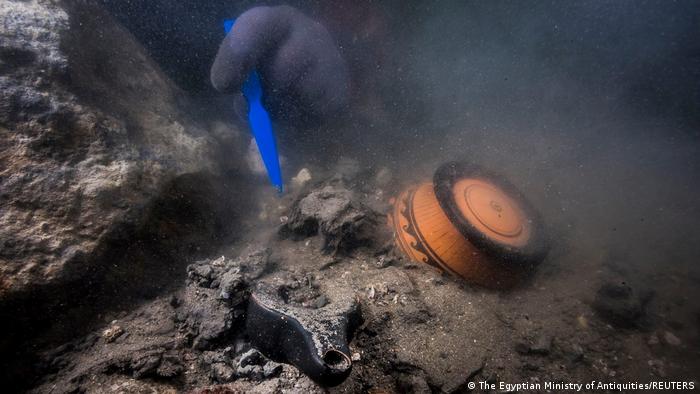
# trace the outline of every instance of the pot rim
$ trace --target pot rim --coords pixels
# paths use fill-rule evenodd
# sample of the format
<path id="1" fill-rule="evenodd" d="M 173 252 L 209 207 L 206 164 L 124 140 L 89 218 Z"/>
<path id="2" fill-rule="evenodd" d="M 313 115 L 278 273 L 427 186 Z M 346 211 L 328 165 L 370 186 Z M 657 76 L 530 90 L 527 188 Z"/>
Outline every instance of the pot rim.
<path id="1" fill-rule="evenodd" d="M 521 265 L 532 265 L 542 260 L 546 255 L 549 249 L 549 244 L 540 215 L 515 186 L 494 172 L 485 169 L 475 164 L 463 161 L 453 161 L 442 164 L 436 171 L 433 178 L 433 186 L 438 202 L 450 221 L 466 239 L 478 249 L 490 257 L 496 262 Z M 523 246 L 518 246 L 504 243 L 488 236 L 463 216 L 453 196 L 453 188 L 458 181 L 467 178 L 478 179 L 490 183 L 499 188 L 519 206 L 528 221 L 531 229 L 528 241 Z"/>

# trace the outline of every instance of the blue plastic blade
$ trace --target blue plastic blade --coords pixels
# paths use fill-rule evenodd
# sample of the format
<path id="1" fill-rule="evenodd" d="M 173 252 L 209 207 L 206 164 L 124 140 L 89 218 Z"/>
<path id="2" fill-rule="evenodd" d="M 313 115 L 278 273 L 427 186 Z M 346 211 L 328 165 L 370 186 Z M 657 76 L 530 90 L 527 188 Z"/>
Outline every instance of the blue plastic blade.
<path id="1" fill-rule="evenodd" d="M 243 94 L 247 101 L 249 109 L 248 116 L 249 125 L 254 136 L 259 151 L 267 171 L 270 182 L 276 187 L 279 193 L 283 193 L 283 182 L 274 132 L 271 120 L 269 115 L 262 104 L 262 100 L 263 92 L 260 78 L 257 72 L 253 71 L 246 80 L 243 85 L 242 90 Z M 227 35 L 235 23 L 235 19 L 224 20 L 224 29 Z"/>

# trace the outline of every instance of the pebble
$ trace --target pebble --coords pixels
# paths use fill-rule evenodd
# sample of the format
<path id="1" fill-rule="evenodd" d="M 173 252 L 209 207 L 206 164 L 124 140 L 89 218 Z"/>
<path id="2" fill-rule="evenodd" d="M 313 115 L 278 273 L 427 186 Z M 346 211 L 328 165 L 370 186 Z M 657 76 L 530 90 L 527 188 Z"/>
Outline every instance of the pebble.
<path id="1" fill-rule="evenodd" d="M 652 333 L 649 338 L 647 342 L 649 346 L 658 345 L 659 343 L 659 339 L 657 334 L 656 333 Z"/>
<path id="2" fill-rule="evenodd" d="M 665 331 L 663 336 L 664 340 L 668 345 L 675 346 L 679 346 L 681 345 L 681 341 L 679 338 L 669 331 Z"/>
<path id="3" fill-rule="evenodd" d="M 215 363 L 211 365 L 211 374 L 213 379 L 220 383 L 225 383 L 231 381 L 234 377 L 234 371 L 231 367 L 224 363 Z"/>
<path id="4" fill-rule="evenodd" d="M 269 378 L 274 377 L 280 374 L 283 368 L 281 364 L 272 361 L 268 361 L 263 367 L 263 374 L 265 378 Z"/>
<path id="5" fill-rule="evenodd" d="M 652 359 L 647 362 L 653 373 L 658 376 L 663 378 L 666 377 L 665 366 L 663 361 L 658 359 Z"/>
<path id="6" fill-rule="evenodd" d="M 570 359 L 573 362 L 577 362 L 583 360 L 584 356 L 584 351 L 583 347 L 576 343 L 572 345 L 569 353 Z"/>
<path id="7" fill-rule="evenodd" d="M 244 280 L 242 274 L 239 273 L 237 269 L 232 269 L 223 274 L 219 284 L 220 291 L 219 298 L 227 300 L 234 298 L 234 296 L 239 295 L 244 287 Z"/>
<path id="8" fill-rule="evenodd" d="M 254 349 L 250 349 L 241 356 L 239 362 L 239 367 L 245 367 L 251 365 L 259 365 L 262 359 L 262 354 L 258 350 Z"/>
<path id="9" fill-rule="evenodd" d="M 370 286 L 368 293 L 368 298 L 370 299 L 374 299 L 375 297 L 376 292 L 374 286 Z"/>
<path id="10" fill-rule="evenodd" d="M 170 299 L 169 300 L 169 304 L 174 308 L 178 308 L 181 304 L 181 300 L 175 295 L 171 295 Z"/>
<path id="11" fill-rule="evenodd" d="M 125 332 L 121 327 L 117 325 L 114 325 L 109 328 L 105 330 L 104 330 L 102 335 L 106 342 L 109 343 L 113 342 Z"/>
<path id="12" fill-rule="evenodd" d="M 157 335 L 164 335 L 169 333 L 175 330 L 175 322 L 171 319 L 166 319 L 158 324 L 157 328 L 154 329 L 153 333 Z"/>
<path id="13" fill-rule="evenodd" d="M 530 352 L 536 354 L 545 355 L 549 354 L 551 349 L 552 343 L 552 338 L 543 334 L 537 336 L 530 346 Z"/>
<path id="14" fill-rule="evenodd" d="M 391 258 L 385 255 L 379 257 L 377 261 L 375 263 L 376 267 L 381 268 L 385 268 L 394 263 L 394 259 Z"/>
<path id="15" fill-rule="evenodd" d="M 306 168 L 302 168 L 297 174 L 295 177 L 293 177 L 291 181 L 293 186 L 296 188 L 300 188 L 305 184 L 312 179 L 311 172 Z"/>
<path id="16" fill-rule="evenodd" d="M 586 329 L 588 328 L 588 321 L 585 316 L 581 315 L 577 317 L 577 322 L 581 328 Z"/>
<path id="17" fill-rule="evenodd" d="M 236 375 L 257 381 L 264 379 L 264 374 L 263 367 L 256 365 L 248 365 L 244 367 L 239 366 L 236 371 Z"/>
<path id="18" fill-rule="evenodd" d="M 329 303 L 327 297 L 323 295 L 321 295 L 315 299 L 314 304 L 315 308 L 321 308 L 325 306 Z"/>
<path id="19" fill-rule="evenodd" d="M 649 300 L 649 296 L 640 297 L 626 282 L 608 282 L 603 284 L 597 292 L 592 307 L 602 319 L 613 326 L 621 328 L 632 328 L 639 327 L 642 323 L 646 315 L 646 305 Z"/>
<path id="20" fill-rule="evenodd" d="M 441 286 L 445 284 L 445 280 L 441 277 L 432 277 L 428 279 L 427 278 L 426 282 L 436 286 Z"/>

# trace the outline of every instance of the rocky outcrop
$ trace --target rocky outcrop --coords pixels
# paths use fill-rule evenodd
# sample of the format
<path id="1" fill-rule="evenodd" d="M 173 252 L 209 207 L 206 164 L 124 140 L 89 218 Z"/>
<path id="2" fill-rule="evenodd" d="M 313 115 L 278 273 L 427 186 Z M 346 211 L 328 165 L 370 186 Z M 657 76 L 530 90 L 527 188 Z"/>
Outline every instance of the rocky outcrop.
<path id="1" fill-rule="evenodd" d="M 0 297 L 23 288 L 78 277 L 84 273 L 87 265 L 100 263 L 90 259 L 110 237 L 122 237 L 127 224 L 138 230 L 177 236 L 195 232 L 182 228 L 166 228 L 169 223 L 161 223 L 160 229 L 147 228 L 146 218 L 165 215 L 163 204 L 154 204 L 157 200 L 170 197 L 165 192 L 216 189 L 216 185 L 207 185 L 231 169 L 218 153 L 222 145 L 208 129 L 187 116 L 187 105 L 182 94 L 161 72 L 129 34 L 98 8 L 85 2 L 70 2 L 62 8 L 47 1 L 7 1 L 0 4 L 0 141 Z M 194 197 L 200 201 L 184 201 L 183 205 L 193 205 L 190 216 L 209 215 L 217 210 L 215 196 L 172 196 L 180 199 Z M 203 218 L 193 226 L 214 226 Z"/>
<path id="2" fill-rule="evenodd" d="M 173 264 L 167 258 L 205 249 L 224 236 L 231 220 L 229 201 L 242 196 L 240 186 L 232 188 L 227 175 L 237 171 L 237 131 L 194 118 L 184 94 L 168 80 L 133 37 L 91 1 L 0 1 L 0 314 L 3 320 L 12 316 L 31 316 L 30 312 L 15 313 L 31 300 L 35 313 L 44 314 L 41 304 L 67 297 L 67 291 L 94 285 L 95 277 L 107 275 L 119 264 L 123 273 L 143 274 L 143 260 L 122 261 L 126 251 L 146 246 L 167 251 L 162 263 Z"/>

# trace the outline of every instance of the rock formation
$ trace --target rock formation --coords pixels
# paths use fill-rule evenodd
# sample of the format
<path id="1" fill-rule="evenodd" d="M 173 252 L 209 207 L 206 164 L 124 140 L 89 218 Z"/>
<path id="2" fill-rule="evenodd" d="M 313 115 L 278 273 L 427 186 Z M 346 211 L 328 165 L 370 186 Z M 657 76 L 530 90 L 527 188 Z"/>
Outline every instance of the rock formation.
<path id="1" fill-rule="evenodd" d="M 140 239 L 150 248 L 167 251 L 165 261 L 207 248 L 225 236 L 231 219 L 230 200 L 240 197 L 240 186 L 231 188 L 229 175 L 238 171 L 238 132 L 225 126 L 195 118 L 185 95 L 165 76 L 131 35 L 98 6 L 88 1 L 57 2 L 45 0 L 13 1 L 0 2 L 0 319 L 17 319 L 17 330 L 37 328 L 36 319 L 50 311 L 57 320 L 61 312 L 55 309 L 69 297 L 79 297 L 92 289 L 94 279 L 115 274 L 127 283 L 150 262 L 139 259 L 124 258 L 128 251 L 141 248 Z M 13 341 L 1 339 L 1 349 Z M 27 303 L 32 302 L 32 313 L 26 311 Z"/>

